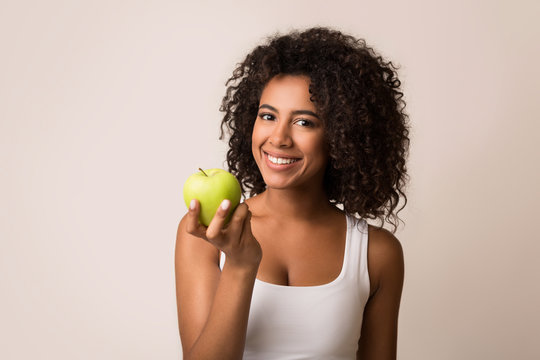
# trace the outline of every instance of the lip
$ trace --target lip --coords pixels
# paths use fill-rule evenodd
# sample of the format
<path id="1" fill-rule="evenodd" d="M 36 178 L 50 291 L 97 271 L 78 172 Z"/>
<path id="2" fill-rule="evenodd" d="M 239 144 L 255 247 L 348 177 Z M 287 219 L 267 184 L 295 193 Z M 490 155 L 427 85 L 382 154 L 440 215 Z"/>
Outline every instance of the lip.
<path id="1" fill-rule="evenodd" d="M 301 158 L 290 156 L 291 155 L 282 154 L 271 152 L 265 151 L 267 150 L 262 150 L 265 155 L 269 155 L 277 158 L 292 159 L 300 160 L 299 159 Z"/>
<path id="2" fill-rule="evenodd" d="M 269 153 L 265 151 L 263 151 L 265 162 L 267 167 L 273 170 L 280 171 L 288 170 L 292 168 L 297 166 L 300 162 L 301 158 L 292 157 L 288 156 L 285 156 L 273 153 Z M 275 157 L 290 159 L 294 159 L 298 160 L 288 164 L 276 164 L 272 163 L 268 157 L 268 155 Z"/>

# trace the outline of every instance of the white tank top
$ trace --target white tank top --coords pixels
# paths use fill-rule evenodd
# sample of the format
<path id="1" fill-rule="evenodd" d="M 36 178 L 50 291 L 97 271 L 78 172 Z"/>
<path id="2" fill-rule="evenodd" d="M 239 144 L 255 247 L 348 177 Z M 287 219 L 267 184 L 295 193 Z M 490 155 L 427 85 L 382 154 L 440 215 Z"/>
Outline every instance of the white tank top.
<path id="1" fill-rule="evenodd" d="M 370 294 L 370 284 L 367 263 L 368 227 L 366 219 L 358 219 L 352 216 L 347 216 L 347 231 L 344 256 L 341 272 L 336 279 L 329 283 L 316 286 L 284 286 L 269 283 L 256 279 L 253 292 L 248 322 L 244 359 L 271 360 L 304 359 L 355 359 L 360 335 L 364 308 Z M 220 267 L 224 268 L 225 254 L 221 253 Z"/>

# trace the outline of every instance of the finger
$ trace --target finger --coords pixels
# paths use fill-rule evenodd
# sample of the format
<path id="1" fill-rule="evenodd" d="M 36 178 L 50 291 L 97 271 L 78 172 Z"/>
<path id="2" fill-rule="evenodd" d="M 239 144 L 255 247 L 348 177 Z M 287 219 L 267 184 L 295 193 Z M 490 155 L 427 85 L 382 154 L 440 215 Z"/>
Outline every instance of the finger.
<path id="1" fill-rule="evenodd" d="M 196 199 L 192 199 L 188 211 L 186 230 L 189 234 L 206 239 L 205 234 L 205 227 L 201 224 L 199 222 L 200 203 Z"/>
<path id="2" fill-rule="evenodd" d="M 252 214 L 250 210 L 248 209 L 246 218 L 243 223 L 242 230 L 241 238 L 241 242 L 243 242 L 246 240 L 246 236 L 252 236 L 251 223 Z"/>
<path id="3" fill-rule="evenodd" d="M 231 203 L 229 199 L 224 199 L 218 208 L 208 227 L 206 231 L 206 235 L 208 239 L 214 239 L 220 235 L 224 225 L 226 219 L 230 209 Z"/>
<path id="4" fill-rule="evenodd" d="M 231 219 L 226 229 L 227 233 L 234 233 L 239 235 L 241 234 L 243 225 L 248 213 L 248 206 L 244 203 L 240 203 L 237 207 L 232 215 Z"/>

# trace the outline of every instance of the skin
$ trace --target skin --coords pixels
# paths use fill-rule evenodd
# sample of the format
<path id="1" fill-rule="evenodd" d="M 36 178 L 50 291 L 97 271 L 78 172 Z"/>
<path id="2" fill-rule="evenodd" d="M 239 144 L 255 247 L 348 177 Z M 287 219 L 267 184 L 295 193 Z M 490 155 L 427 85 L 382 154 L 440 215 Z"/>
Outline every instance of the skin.
<path id="1" fill-rule="evenodd" d="M 309 98 L 309 78 L 302 76 L 277 76 L 268 83 L 262 94 L 252 136 L 252 152 L 267 186 L 264 192 L 247 200 L 235 210 L 230 224 L 225 227 L 224 221 L 228 208 L 220 208 L 208 228 L 197 223 L 199 205 L 196 201 L 179 224 L 175 253 L 176 284 L 179 328 L 185 359 L 241 359 L 245 343 L 249 310 L 255 279 L 285 286 L 310 286 L 328 283 L 338 276 L 342 266 L 345 243 L 346 214 L 330 204 L 323 190 L 324 169 L 328 160 L 328 154 L 324 139 L 324 126 L 316 114 L 316 108 Z M 397 324 L 404 272 L 402 248 L 398 240 L 387 230 L 378 230 L 369 225 L 368 263 L 371 291 L 365 309 L 357 359 L 386 360 L 396 358 Z M 277 170 L 267 163 L 266 152 L 298 159 L 293 165 L 284 170 Z M 219 267 L 219 250 L 224 251 L 228 257 L 222 272 Z"/>

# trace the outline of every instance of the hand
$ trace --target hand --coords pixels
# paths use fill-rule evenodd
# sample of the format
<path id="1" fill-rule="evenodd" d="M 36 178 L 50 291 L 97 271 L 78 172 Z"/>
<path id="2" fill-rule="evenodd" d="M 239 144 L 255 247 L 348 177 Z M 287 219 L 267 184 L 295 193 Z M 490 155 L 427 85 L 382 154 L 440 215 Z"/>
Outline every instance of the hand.
<path id="1" fill-rule="evenodd" d="M 200 203 L 194 199 L 190 205 L 186 230 L 190 234 L 203 239 L 207 241 L 226 254 L 228 262 L 232 265 L 236 265 L 242 267 L 247 267 L 258 266 L 262 258 L 262 250 L 258 242 L 253 235 L 251 229 L 251 213 L 247 205 L 244 203 L 239 204 L 235 210 L 229 223 L 225 226 L 225 220 L 229 211 L 230 205 L 230 200 L 224 200 L 221 204 L 208 227 L 200 224 L 198 220 L 200 209 Z"/>

